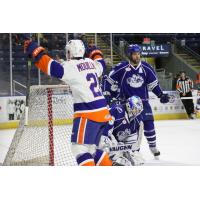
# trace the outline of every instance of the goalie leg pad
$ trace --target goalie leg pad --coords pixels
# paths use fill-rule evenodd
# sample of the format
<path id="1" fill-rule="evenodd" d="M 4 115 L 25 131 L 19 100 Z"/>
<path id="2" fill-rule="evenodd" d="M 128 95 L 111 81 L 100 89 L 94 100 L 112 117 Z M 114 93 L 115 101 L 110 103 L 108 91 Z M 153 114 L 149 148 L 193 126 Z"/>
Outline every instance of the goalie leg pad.
<path id="1" fill-rule="evenodd" d="M 112 166 L 112 162 L 110 158 L 109 159 L 109 155 L 104 151 L 99 149 L 97 149 L 94 155 L 94 160 L 96 164 L 96 166 Z"/>

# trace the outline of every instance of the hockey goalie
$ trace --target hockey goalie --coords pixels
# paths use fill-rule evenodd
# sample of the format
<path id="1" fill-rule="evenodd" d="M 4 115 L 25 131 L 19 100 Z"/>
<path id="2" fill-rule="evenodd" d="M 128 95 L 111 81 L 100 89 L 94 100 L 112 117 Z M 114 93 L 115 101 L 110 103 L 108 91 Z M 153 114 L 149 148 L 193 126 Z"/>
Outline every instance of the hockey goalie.
<path id="1" fill-rule="evenodd" d="M 97 148 L 101 137 L 102 131 L 107 123 L 112 119 L 105 99 L 100 90 L 98 79 L 102 74 L 105 69 L 105 63 L 103 57 L 102 52 L 96 48 L 92 48 L 89 52 L 89 58 L 84 58 L 85 50 L 84 43 L 80 40 L 72 40 L 68 42 L 65 49 L 66 51 L 66 59 L 68 60 L 61 65 L 46 54 L 45 49 L 37 44 L 36 42 L 32 41 L 30 37 L 26 36 L 24 43 L 24 48 L 29 57 L 32 57 L 37 67 L 47 75 L 60 79 L 70 86 L 74 102 L 73 106 L 74 108 L 74 116 L 71 140 L 71 146 L 72 152 L 79 166 L 112 166 L 112 161 L 107 153 L 101 149 Z"/>
<path id="2" fill-rule="evenodd" d="M 120 166 L 131 166 L 140 165 L 144 164 L 144 160 L 142 156 L 139 151 L 140 149 L 140 145 L 142 137 L 142 131 L 141 113 L 143 110 L 143 106 L 142 102 L 140 98 L 136 96 L 132 96 L 132 97 L 128 99 L 125 103 L 118 103 L 120 102 L 111 103 L 110 112 L 112 116 L 112 120 L 108 123 L 104 131 L 104 134 L 101 139 L 100 146 L 102 148 L 109 153 L 110 157 L 113 161 L 113 165 Z"/>

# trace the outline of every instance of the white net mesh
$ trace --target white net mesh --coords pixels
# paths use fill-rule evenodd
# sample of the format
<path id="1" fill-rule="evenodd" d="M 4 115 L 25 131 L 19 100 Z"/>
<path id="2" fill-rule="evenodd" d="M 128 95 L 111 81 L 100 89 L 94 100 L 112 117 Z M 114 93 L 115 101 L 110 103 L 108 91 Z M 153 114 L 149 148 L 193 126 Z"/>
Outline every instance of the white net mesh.
<path id="1" fill-rule="evenodd" d="M 55 86 L 31 86 L 30 91 L 29 101 L 28 124 L 29 125 L 25 126 L 25 119 L 24 114 L 20 121 L 20 125 L 16 132 L 3 165 L 66 165 L 70 166 L 77 165 L 76 161 L 72 154 L 70 145 L 70 141 L 72 129 L 73 108 L 72 97 L 70 93 L 69 87 L 65 85 Z"/>

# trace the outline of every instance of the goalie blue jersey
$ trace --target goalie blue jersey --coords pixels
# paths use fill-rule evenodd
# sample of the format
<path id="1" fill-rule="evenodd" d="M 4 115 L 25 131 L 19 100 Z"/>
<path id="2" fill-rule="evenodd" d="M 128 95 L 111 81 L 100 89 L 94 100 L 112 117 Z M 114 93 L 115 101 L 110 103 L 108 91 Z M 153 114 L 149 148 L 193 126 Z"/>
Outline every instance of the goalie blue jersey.
<path id="1" fill-rule="evenodd" d="M 137 67 L 133 67 L 129 62 L 125 61 L 120 63 L 113 68 L 109 75 L 109 79 L 113 80 L 113 82 L 118 83 L 118 89 L 117 91 L 119 91 L 118 97 L 122 99 L 127 99 L 132 96 L 134 95 L 139 96 L 142 100 L 143 101 L 148 101 L 149 98 L 148 91 L 151 91 L 157 96 L 161 95 L 162 93 L 156 74 L 153 68 L 147 63 L 141 60 Z M 106 89 L 108 90 L 109 85 L 107 85 Z M 112 91 L 112 89 L 110 86 L 110 90 Z M 116 86 L 115 85 L 115 89 L 116 91 Z"/>
<path id="2" fill-rule="evenodd" d="M 118 142 L 122 142 L 127 144 L 131 144 L 137 140 L 138 134 L 139 125 L 141 118 L 140 120 L 141 115 L 136 118 L 130 120 L 127 115 L 125 109 L 123 105 L 112 105 L 110 109 L 110 113 L 113 119 L 107 124 L 104 131 L 104 135 L 109 136 L 109 134 L 112 134 Z M 135 135 L 135 137 L 132 136 Z"/>

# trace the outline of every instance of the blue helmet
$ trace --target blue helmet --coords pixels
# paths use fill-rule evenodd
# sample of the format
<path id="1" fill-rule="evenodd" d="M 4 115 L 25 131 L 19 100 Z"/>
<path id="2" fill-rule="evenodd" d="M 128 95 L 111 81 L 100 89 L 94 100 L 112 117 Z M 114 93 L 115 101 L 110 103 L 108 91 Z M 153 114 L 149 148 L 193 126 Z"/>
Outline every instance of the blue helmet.
<path id="1" fill-rule="evenodd" d="M 135 44 L 131 44 L 130 46 L 129 44 L 127 51 L 129 56 L 133 53 L 137 52 L 140 53 L 141 53 L 141 47 L 139 45 Z"/>
<path id="2" fill-rule="evenodd" d="M 128 113 L 129 116 L 131 117 L 135 117 L 139 115 L 143 110 L 143 104 L 141 98 L 137 96 L 133 96 L 129 98 L 128 97 L 126 104 L 126 109 Z"/>

